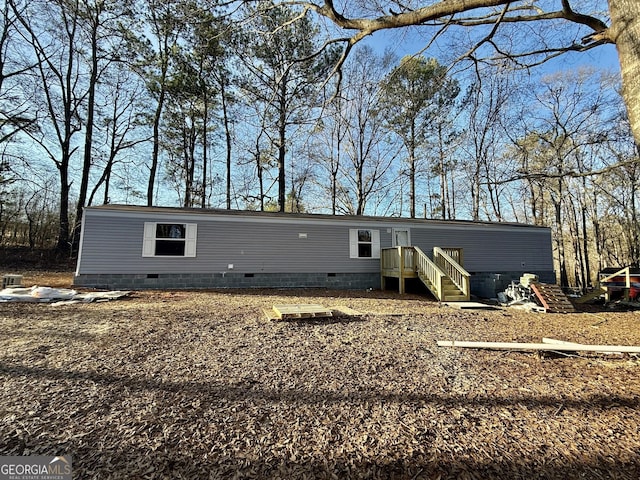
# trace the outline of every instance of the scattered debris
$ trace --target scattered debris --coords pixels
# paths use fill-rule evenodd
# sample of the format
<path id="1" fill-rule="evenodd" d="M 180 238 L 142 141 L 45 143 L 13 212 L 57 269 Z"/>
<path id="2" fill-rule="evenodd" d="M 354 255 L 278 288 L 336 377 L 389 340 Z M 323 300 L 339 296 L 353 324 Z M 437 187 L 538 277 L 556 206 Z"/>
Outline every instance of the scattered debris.
<path id="1" fill-rule="evenodd" d="M 537 301 L 537 297 L 530 287 L 531 280 L 535 277 L 536 281 L 538 277 L 532 274 L 524 274 L 520 279 L 519 283 L 513 282 L 502 292 L 498 292 L 498 300 L 503 306 L 516 307 L 526 310 L 535 311 L 545 311 Z"/>
<path id="2" fill-rule="evenodd" d="M 559 285 L 532 282 L 530 286 L 533 291 L 546 310 L 546 312 L 553 313 L 575 313 L 576 309 L 564 293 Z"/>
<path id="3" fill-rule="evenodd" d="M 21 287 L 22 285 L 23 276 L 15 274 L 7 274 L 3 276 L 2 283 L 2 289 L 10 287 L 14 288 Z"/>
<path id="4" fill-rule="evenodd" d="M 52 305 L 57 305 L 79 303 L 88 303 L 96 301 L 107 301 L 117 299 L 129 295 L 130 291 L 91 292 L 85 293 L 78 293 L 76 290 L 34 286 L 29 288 L 6 288 L 0 291 L 0 302 L 19 302 L 42 303 L 48 303 Z"/>
<path id="5" fill-rule="evenodd" d="M 562 290 L 560 286 L 553 284 L 540 283 L 537 276 L 533 274 L 524 274 L 520 279 L 519 283 L 512 282 L 505 291 L 498 293 L 498 299 L 502 305 L 506 306 L 515 307 L 531 311 L 538 311 L 550 313 L 572 313 L 576 312 L 575 308 Z"/>

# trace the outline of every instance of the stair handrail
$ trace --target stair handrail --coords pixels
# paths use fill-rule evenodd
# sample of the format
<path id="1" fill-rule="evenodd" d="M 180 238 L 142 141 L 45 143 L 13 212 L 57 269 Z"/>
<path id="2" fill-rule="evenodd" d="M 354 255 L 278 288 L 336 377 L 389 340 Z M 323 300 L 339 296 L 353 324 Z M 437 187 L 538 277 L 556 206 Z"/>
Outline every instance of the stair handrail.
<path id="1" fill-rule="evenodd" d="M 470 294 L 470 275 L 468 272 L 440 247 L 433 247 L 433 253 L 434 263 L 443 271 L 460 290 L 464 295 L 465 297 L 469 298 Z"/>
<path id="2" fill-rule="evenodd" d="M 415 255 L 414 259 L 415 263 L 415 267 L 418 274 L 424 276 L 431 284 L 436 291 L 432 291 L 438 300 L 442 300 L 444 294 L 443 279 L 446 278 L 446 273 L 441 270 L 419 247 L 415 246 L 413 247 Z"/>
<path id="3" fill-rule="evenodd" d="M 604 283 L 606 283 L 613 278 L 619 276 L 623 273 L 625 274 L 626 284 L 626 288 L 630 288 L 630 267 L 627 266 L 606 277 L 599 279 L 600 286 Z"/>

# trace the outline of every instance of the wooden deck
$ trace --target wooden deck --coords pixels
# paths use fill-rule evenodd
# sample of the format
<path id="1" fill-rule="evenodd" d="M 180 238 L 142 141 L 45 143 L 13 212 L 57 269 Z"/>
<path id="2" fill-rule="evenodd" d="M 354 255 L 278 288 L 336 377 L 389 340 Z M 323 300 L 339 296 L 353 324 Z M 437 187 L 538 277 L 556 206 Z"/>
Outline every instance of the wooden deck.
<path id="1" fill-rule="evenodd" d="M 395 247 L 393 248 L 382 249 L 381 254 L 381 286 L 382 290 L 386 289 L 385 278 L 395 278 L 399 279 L 399 293 L 405 293 L 405 280 L 408 278 L 418 278 L 418 274 L 416 270 L 414 256 L 415 252 L 412 247 Z"/>
<path id="2" fill-rule="evenodd" d="M 381 250 L 381 286 L 384 291 L 386 287 L 386 278 L 397 278 L 401 295 L 405 292 L 405 282 L 407 278 L 419 278 L 439 301 L 469 301 L 470 295 L 469 275 L 458 262 L 463 258 L 462 249 L 454 248 L 443 249 L 438 247 L 434 248 L 432 261 L 419 247 L 394 247 Z"/>

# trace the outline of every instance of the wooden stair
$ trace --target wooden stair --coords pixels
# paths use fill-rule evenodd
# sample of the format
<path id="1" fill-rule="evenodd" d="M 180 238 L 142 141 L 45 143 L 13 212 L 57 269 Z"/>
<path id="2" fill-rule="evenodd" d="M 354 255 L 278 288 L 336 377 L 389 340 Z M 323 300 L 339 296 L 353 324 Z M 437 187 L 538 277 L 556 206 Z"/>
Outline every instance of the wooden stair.
<path id="1" fill-rule="evenodd" d="M 435 297 L 439 300 L 445 302 L 468 301 L 468 299 L 462 291 L 455 285 L 451 279 L 447 278 L 443 279 L 443 293 L 442 298 L 438 298 L 438 294 L 437 289 L 425 275 L 418 275 L 418 277 Z"/>
<path id="2" fill-rule="evenodd" d="M 533 282 L 529 285 L 547 312 L 552 313 L 575 313 L 576 309 L 564 293 L 559 285 Z"/>
<path id="3" fill-rule="evenodd" d="M 422 251 L 419 247 L 399 247 L 381 249 L 381 286 L 384 291 L 386 278 L 398 278 L 399 284 L 399 292 L 404 294 L 404 282 L 406 278 L 418 278 L 439 301 L 453 302 L 470 301 L 470 285 L 469 281 L 470 275 L 462 266 L 463 253 L 461 248 L 449 248 L 433 247 L 433 260 Z"/>

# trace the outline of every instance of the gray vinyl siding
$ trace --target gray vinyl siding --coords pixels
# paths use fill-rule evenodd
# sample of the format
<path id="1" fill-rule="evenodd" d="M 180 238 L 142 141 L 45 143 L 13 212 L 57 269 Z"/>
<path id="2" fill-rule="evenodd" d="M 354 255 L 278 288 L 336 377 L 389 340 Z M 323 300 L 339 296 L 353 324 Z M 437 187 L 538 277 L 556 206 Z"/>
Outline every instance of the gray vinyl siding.
<path id="1" fill-rule="evenodd" d="M 254 222 L 248 219 L 241 222 L 224 218 L 165 217 L 151 216 L 139 217 L 92 215 L 88 209 L 85 220 L 82 250 L 78 274 L 183 273 L 218 273 L 222 272 L 249 273 L 298 273 L 315 272 L 338 273 L 379 272 L 379 259 L 349 259 L 349 228 L 359 228 L 351 224 L 344 225 L 283 222 Z M 198 224 L 198 233 L 195 258 L 142 257 L 142 241 L 145 221 L 158 222 L 189 222 Z M 390 246 L 391 235 L 381 231 L 381 246 Z M 375 228 L 370 225 L 360 225 L 361 228 Z M 299 233 L 305 233 L 307 238 L 299 238 Z M 234 265 L 230 271 L 228 265 Z"/>
<path id="2" fill-rule="evenodd" d="M 434 246 L 464 248 L 465 269 L 470 272 L 529 271 L 552 271 L 551 236 L 547 228 L 497 224 L 476 224 L 469 222 L 444 222 L 402 219 L 383 219 L 317 216 L 318 218 L 253 214 L 213 213 L 194 213 L 177 209 L 161 211 L 132 207 L 125 209 L 99 207 L 86 209 L 81 249 L 77 273 L 81 275 L 94 274 L 231 273 L 379 273 L 380 263 L 379 259 L 349 259 L 349 228 L 379 229 L 381 248 L 391 247 L 393 228 L 409 228 L 412 244 L 421 247 L 428 255 Z M 192 258 L 142 257 L 144 222 L 197 223 L 196 257 Z M 300 233 L 306 234 L 306 238 L 299 238 Z"/>
<path id="3" fill-rule="evenodd" d="M 446 227 L 438 226 L 412 229 L 412 244 L 420 247 L 427 253 L 431 252 L 434 246 L 463 248 L 465 270 L 472 272 L 514 271 L 525 270 L 553 270 L 550 233 L 547 229 L 510 226 L 463 225 Z"/>

